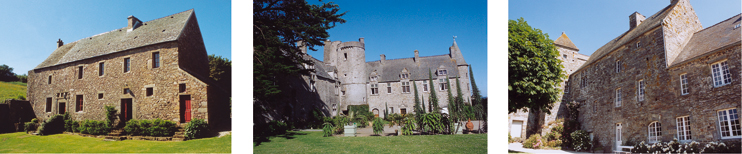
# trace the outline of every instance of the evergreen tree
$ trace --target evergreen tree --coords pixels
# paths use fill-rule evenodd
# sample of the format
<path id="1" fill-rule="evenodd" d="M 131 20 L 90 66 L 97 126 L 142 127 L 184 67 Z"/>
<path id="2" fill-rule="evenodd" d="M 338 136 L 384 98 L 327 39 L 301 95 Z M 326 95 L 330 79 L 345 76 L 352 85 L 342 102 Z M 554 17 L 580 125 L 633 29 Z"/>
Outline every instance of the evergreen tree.
<path id="1" fill-rule="evenodd" d="M 438 99 L 435 90 L 432 77 L 432 73 L 430 69 L 429 70 L 429 79 L 430 91 L 431 93 L 429 97 L 431 98 L 429 99 L 432 106 L 429 106 L 431 111 L 430 112 L 437 110 L 438 110 Z"/>
<path id="2" fill-rule="evenodd" d="M 459 77 L 457 77 L 456 80 L 456 85 L 457 91 L 456 100 L 454 101 L 459 102 L 464 102 L 463 97 L 464 97 L 462 92 L 461 87 L 459 83 L 460 83 L 459 81 Z"/>
<path id="3" fill-rule="evenodd" d="M 469 67 L 470 74 L 469 72 L 470 78 L 470 80 L 472 87 L 473 92 L 472 95 L 474 98 L 474 100 L 469 100 L 474 104 L 479 104 L 481 103 L 481 99 L 482 97 L 478 88 L 476 85 L 474 78 L 473 71 L 471 65 Z"/>
<path id="4" fill-rule="evenodd" d="M 419 115 L 420 114 L 424 113 L 425 112 L 424 109 L 421 108 L 421 103 L 419 98 L 417 89 L 416 84 L 413 80 L 413 85 L 415 98 L 415 102 L 414 107 L 415 113 Z"/>
<path id="5" fill-rule="evenodd" d="M 447 90 L 448 98 L 449 110 L 450 112 L 453 104 L 453 108 L 455 112 L 456 110 L 454 109 L 458 109 L 455 107 L 457 107 L 454 101 L 455 101 L 453 96 L 451 92 L 450 85 L 450 80 L 448 79 L 446 79 L 446 86 L 448 87 Z"/>
<path id="6" fill-rule="evenodd" d="M 422 105 L 422 110 L 425 111 L 426 111 L 424 101 L 425 103 L 424 98 L 425 97 L 421 97 L 422 101 L 420 102 L 422 102 L 421 107 Z M 429 107 L 428 106 L 428 108 L 429 108 Z"/>

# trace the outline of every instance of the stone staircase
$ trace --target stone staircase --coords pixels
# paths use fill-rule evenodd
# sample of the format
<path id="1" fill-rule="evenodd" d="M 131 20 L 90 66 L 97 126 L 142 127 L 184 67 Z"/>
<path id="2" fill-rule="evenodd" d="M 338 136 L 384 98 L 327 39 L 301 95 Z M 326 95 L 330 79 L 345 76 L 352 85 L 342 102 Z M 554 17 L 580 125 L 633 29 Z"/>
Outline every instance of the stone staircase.
<path id="1" fill-rule="evenodd" d="M 183 126 L 186 126 L 182 124 L 183 125 L 178 126 L 178 131 L 175 132 L 172 138 L 172 141 L 183 141 L 187 140 L 184 135 L 185 131 Z"/>
<path id="2" fill-rule="evenodd" d="M 127 137 L 126 136 L 122 136 L 123 134 L 123 128 L 114 128 L 106 137 L 105 135 L 105 140 L 108 140 L 119 141 L 127 139 Z"/>

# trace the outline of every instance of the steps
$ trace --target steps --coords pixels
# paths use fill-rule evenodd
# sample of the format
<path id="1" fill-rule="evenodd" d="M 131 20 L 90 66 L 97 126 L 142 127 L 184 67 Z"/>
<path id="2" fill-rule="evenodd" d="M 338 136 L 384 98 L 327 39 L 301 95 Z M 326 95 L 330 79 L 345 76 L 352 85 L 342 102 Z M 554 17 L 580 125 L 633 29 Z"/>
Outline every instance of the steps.
<path id="1" fill-rule="evenodd" d="M 181 125 L 178 127 L 178 131 L 175 132 L 172 138 L 172 141 L 183 141 L 187 140 L 184 135 L 185 131 L 183 127 L 185 125 Z"/>
<path id="2" fill-rule="evenodd" d="M 104 140 L 117 141 L 119 141 L 127 139 L 127 137 L 126 136 L 122 136 L 123 132 L 123 128 L 117 128 L 113 130 L 112 130 L 108 135 L 104 137 Z"/>

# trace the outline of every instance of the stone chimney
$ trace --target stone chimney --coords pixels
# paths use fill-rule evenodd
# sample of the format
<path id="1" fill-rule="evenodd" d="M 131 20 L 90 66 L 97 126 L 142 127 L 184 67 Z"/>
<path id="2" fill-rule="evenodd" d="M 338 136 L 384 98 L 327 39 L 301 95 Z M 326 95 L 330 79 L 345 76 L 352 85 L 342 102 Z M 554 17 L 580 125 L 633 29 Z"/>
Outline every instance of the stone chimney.
<path id="1" fill-rule="evenodd" d="M 386 57 L 384 54 L 381 54 L 380 57 L 380 61 L 383 65 L 384 64 Z"/>
<path id="2" fill-rule="evenodd" d="M 130 16 L 126 19 L 128 19 L 128 23 L 127 27 L 128 31 L 130 31 L 137 28 L 142 25 L 142 22 L 137 18 L 133 16 Z"/>
<path id="3" fill-rule="evenodd" d="M 360 43 L 364 43 L 364 38 L 362 37 L 360 37 L 359 40 Z"/>
<path id="4" fill-rule="evenodd" d="M 58 48 L 64 45 L 63 40 L 62 42 L 61 37 L 57 42 L 57 46 Z"/>
<path id="5" fill-rule="evenodd" d="M 633 12 L 629 17 L 630 23 L 630 30 L 633 29 L 643 22 L 645 20 L 645 16 L 644 16 L 637 12 Z"/>
<path id="6" fill-rule="evenodd" d="M 414 60 L 415 62 L 419 62 L 419 51 L 418 50 L 414 50 L 414 54 L 415 56 Z"/>

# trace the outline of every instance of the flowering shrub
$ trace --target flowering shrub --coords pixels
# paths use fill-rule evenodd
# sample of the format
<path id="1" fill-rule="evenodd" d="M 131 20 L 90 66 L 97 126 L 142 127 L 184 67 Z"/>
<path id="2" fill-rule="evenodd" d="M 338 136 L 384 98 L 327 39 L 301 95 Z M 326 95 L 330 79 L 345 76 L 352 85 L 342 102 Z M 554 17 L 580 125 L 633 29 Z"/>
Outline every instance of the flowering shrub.
<path id="1" fill-rule="evenodd" d="M 538 143 L 541 142 L 541 138 L 540 134 L 533 134 L 527 139 L 523 142 L 523 147 L 526 148 L 532 148 L 537 149 L 539 145 Z"/>
<path id="2" fill-rule="evenodd" d="M 658 142 L 651 145 L 647 144 L 643 141 L 635 146 L 630 152 L 635 153 L 740 153 L 740 141 L 736 141 L 720 142 L 721 143 L 713 142 L 709 142 L 704 146 L 700 146 L 700 143 L 693 141 L 689 143 L 680 144 L 677 139 L 673 139 L 670 143 L 664 142 L 662 143 Z"/>
<path id="3" fill-rule="evenodd" d="M 592 144 L 590 140 L 589 135 L 586 131 L 582 130 L 577 130 L 571 134 L 572 140 L 572 148 L 576 151 L 586 151 L 591 149 L 592 148 Z"/>

